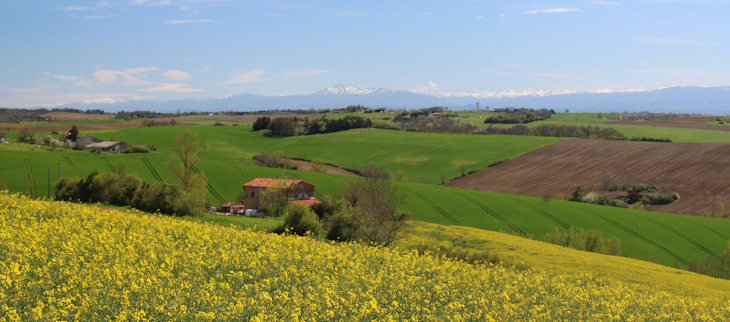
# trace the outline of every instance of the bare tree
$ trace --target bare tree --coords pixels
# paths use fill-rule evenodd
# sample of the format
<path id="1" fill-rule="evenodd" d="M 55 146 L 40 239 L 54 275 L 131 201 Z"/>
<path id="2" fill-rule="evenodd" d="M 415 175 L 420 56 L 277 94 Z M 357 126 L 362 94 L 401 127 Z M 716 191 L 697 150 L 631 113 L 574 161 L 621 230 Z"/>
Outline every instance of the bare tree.
<path id="1" fill-rule="evenodd" d="M 208 142 L 200 146 L 197 133 L 192 134 L 187 128 L 184 132 L 175 137 L 175 144 L 173 150 L 170 155 L 170 161 L 167 165 L 177 177 L 183 190 L 188 191 L 198 186 L 201 180 L 206 180 L 202 174 L 194 174 L 193 170 L 201 155 L 207 152 L 210 148 Z"/>

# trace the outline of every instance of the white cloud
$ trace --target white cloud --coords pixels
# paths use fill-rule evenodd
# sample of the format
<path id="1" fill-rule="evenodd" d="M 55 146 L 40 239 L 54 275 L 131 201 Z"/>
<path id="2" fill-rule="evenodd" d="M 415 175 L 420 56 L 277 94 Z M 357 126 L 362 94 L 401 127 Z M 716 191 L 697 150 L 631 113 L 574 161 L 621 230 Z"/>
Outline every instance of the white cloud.
<path id="1" fill-rule="evenodd" d="M 159 70 L 159 68 L 155 66 L 150 66 L 152 67 L 145 67 L 131 68 L 127 68 L 125 71 L 130 74 L 135 74 L 146 73 Z"/>
<path id="2" fill-rule="evenodd" d="M 483 16 L 476 16 L 475 19 L 479 20 L 483 19 Z"/>
<path id="3" fill-rule="evenodd" d="M 644 43 L 657 44 L 680 45 L 707 45 L 707 43 L 685 39 L 680 39 L 660 38 L 643 38 L 638 41 Z"/>
<path id="4" fill-rule="evenodd" d="M 55 74 L 51 76 L 56 79 L 58 79 L 64 81 L 72 82 L 73 85 L 81 87 L 90 87 L 94 85 L 92 82 L 86 80 L 85 81 L 83 77 L 77 76 L 71 76 L 65 75 Z"/>
<path id="5" fill-rule="evenodd" d="M 181 24 L 196 23 L 215 22 L 217 21 L 213 19 L 204 19 L 184 20 L 175 20 L 167 19 L 163 21 L 167 24 Z"/>
<path id="6" fill-rule="evenodd" d="M 184 71 L 176 70 L 169 70 L 165 72 L 162 75 L 170 80 L 175 81 L 181 81 L 189 79 L 191 76 L 190 74 Z"/>
<path id="7" fill-rule="evenodd" d="M 204 66 L 198 70 L 196 71 L 199 73 L 206 73 L 213 69 L 212 68 L 210 65 L 206 65 Z"/>
<path id="8" fill-rule="evenodd" d="M 175 84 L 157 84 L 156 86 L 140 90 L 141 91 L 149 92 L 170 93 L 196 92 L 202 92 L 205 90 L 199 89 L 189 88 L 189 85 L 180 83 Z"/>
<path id="9" fill-rule="evenodd" d="M 231 80 L 224 83 L 228 84 L 251 83 L 263 81 L 267 79 L 262 78 L 266 75 L 266 71 L 262 69 L 253 70 L 244 72 L 239 72 L 234 75 Z"/>
<path id="10" fill-rule="evenodd" d="M 132 0 L 132 4 L 144 6 L 149 7 L 154 7 L 158 6 L 171 5 L 172 3 L 171 1 L 167 0 L 152 1 L 148 0 Z"/>
<path id="11" fill-rule="evenodd" d="M 429 89 L 438 90 L 439 88 L 439 86 L 431 81 L 428 82 L 428 87 Z"/>
<path id="12" fill-rule="evenodd" d="M 88 10 L 89 8 L 90 7 L 82 6 L 65 6 L 54 10 L 61 11 L 77 11 Z"/>
<path id="13" fill-rule="evenodd" d="M 128 69 L 127 72 L 122 71 L 112 70 L 97 69 L 94 74 L 94 75 L 98 81 L 104 84 L 114 84 L 121 80 L 123 85 L 133 86 L 138 85 L 148 85 L 152 83 L 149 81 L 140 79 L 136 76 L 133 76 L 134 72 L 130 73 L 129 70 L 135 71 L 137 69 Z"/>
<path id="14" fill-rule="evenodd" d="M 525 11 L 524 14 L 531 14 L 550 13 L 558 13 L 577 12 L 581 10 L 577 8 L 551 8 L 549 9 L 543 9 L 537 10 Z"/>
<path id="15" fill-rule="evenodd" d="M 329 72 L 325 70 L 308 69 L 310 70 L 308 70 L 291 72 L 286 72 L 281 74 L 287 77 L 305 77 L 322 74 Z"/>

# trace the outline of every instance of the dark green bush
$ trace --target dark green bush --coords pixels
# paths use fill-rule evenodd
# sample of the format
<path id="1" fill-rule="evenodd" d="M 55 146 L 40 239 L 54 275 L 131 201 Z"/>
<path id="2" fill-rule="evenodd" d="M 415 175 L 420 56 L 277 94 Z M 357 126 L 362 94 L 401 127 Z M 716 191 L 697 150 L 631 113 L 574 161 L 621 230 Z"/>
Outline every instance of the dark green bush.
<path id="1" fill-rule="evenodd" d="M 284 211 L 284 219 L 282 224 L 277 231 L 283 231 L 287 230 L 292 233 L 303 236 L 309 234 L 317 236 L 322 232 L 322 226 L 316 214 L 311 211 L 308 207 L 299 203 L 289 202 Z"/>

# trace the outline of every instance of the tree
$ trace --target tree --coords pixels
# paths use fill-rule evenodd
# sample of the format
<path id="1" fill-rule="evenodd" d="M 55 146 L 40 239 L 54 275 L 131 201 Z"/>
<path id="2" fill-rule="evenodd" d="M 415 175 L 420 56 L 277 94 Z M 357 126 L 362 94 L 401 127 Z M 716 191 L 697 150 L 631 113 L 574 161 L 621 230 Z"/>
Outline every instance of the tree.
<path id="1" fill-rule="evenodd" d="M 202 186 L 205 187 L 205 178 L 202 173 L 194 174 L 194 168 L 200 156 L 209 150 L 209 142 L 206 141 L 204 145 L 200 146 L 197 133 L 193 134 L 187 128 L 184 132 L 176 136 L 173 150 L 170 155 L 170 161 L 167 165 L 177 177 L 182 190 L 186 191 L 190 191 L 200 186 L 202 180 Z"/>
<path id="2" fill-rule="evenodd" d="M 75 125 L 73 125 L 71 129 L 68 133 L 68 139 L 72 141 L 72 142 L 76 142 L 79 132 L 79 131 Z"/>
<path id="3" fill-rule="evenodd" d="M 405 194 L 389 180 L 376 178 L 365 178 L 358 181 L 353 181 L 347 184 L 342 190 L 344 198 L 349 201 L 354 208 L 356 213 L 353 217 L 356 238 L 369 245 L 388 246 L 399 237 L 407 221 L 411 217 L 410 213 L 395 210 L 405 200 Z"/>
<path id="4" fill-rule="evenodd" d="M 254 122 L 253 127 L 253 131 L 257 131 L 265 129 L 267 129 L 268 125 L 269 125 L 270 119 L 269 117 L 263 116 L 264 117 L 260 117 Z"/>
<path id="5" fill-rule="evenodd" d="M 293 119 L 289 118 L 275 118 L 269 122 L 267 129 L 269 130 L 268 134 L 272 136 L 278 136 L 283 137 L 288 136 L 292 136 L 296 135 L 296 123 Z"/>
<path id="6" fill-rule="evenodd" d="M 18 141 L 21 142 L 29 143 L 34 144 L 36 140 L 36 136 L 35 135 L 31 130 L 32 129 L 25 127 L 27 128 L 22 128 L 18 133 Z"/>

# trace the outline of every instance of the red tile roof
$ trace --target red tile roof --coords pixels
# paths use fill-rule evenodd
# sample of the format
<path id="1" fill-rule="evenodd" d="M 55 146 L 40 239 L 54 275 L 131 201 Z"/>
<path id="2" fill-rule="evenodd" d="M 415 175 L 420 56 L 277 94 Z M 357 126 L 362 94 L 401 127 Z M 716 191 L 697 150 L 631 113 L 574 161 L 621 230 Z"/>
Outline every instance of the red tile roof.
<path id="1" fill-rule="evenodd" d="M 289 180 L 270 178 L 257 178 L 253 180 L 243 185 L 243 186 L 256 187 L 281 187 L 285 186 L 290 187 L 294 185 L 302 183 L 310 185 L 316 187 L 316 185 L 307 182 L 302 180 Z"/>
<path id="2" fill-rule="evenodd" d="M 302 204 L 306 206 L 310 206 L 314 205 L 319 204 L 322 202 L 316 199 L 307 199 L 305 200 L 291 200 L 290 202 L 298 203 Z"/>

